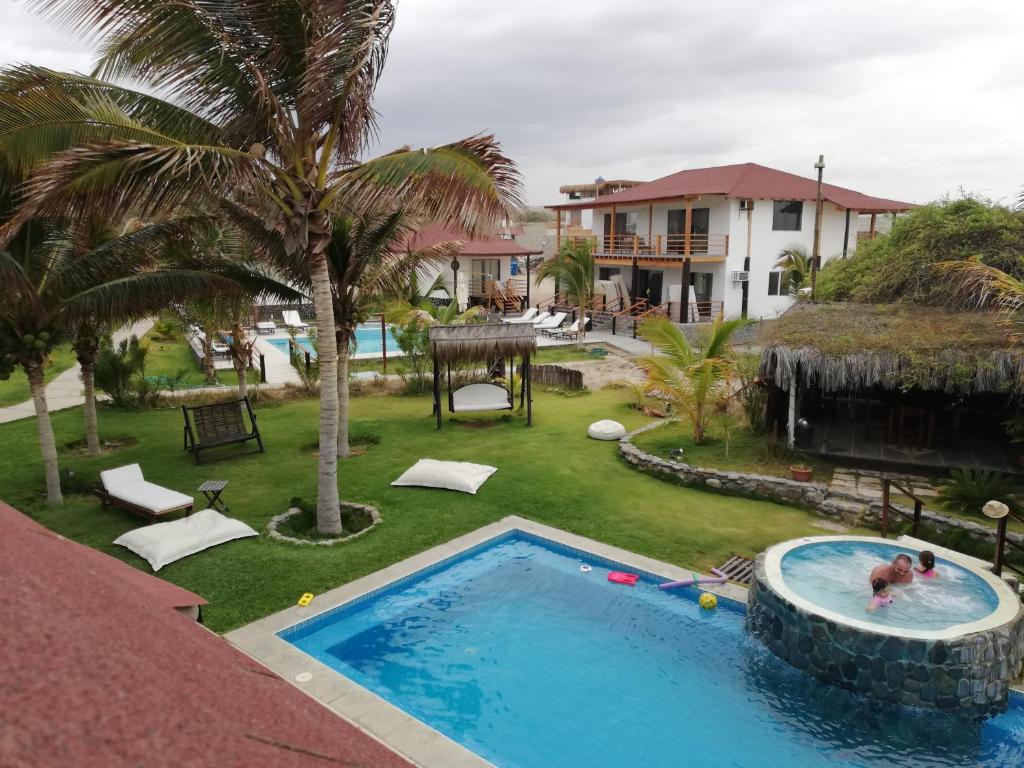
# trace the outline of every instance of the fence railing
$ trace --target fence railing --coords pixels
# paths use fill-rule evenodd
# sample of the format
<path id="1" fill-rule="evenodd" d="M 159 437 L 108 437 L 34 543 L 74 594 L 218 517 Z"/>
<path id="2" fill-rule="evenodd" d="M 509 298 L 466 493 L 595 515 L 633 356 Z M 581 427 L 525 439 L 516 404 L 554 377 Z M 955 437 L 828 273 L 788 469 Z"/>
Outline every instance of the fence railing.
<path id="1" fill-rule="evenodd" d="M 993 574 L 1000 576 L 1004 567 L 1014 571 L 1019 577 L 1024 577 L 1024 569 L 1007 562 L 1007 546 L 1024 555 L 1024 546 L 1011 539 L 1007 536 L 1008 521 L 1012 519 L 1020 523 L 1024 523 L 1022 519 L 1011 512 L 1004 516 L 998 519 L 997 526 L 995 550 L 993 561 Z"/>
<path id="2" fill-rule="evenodd" d="M 599 236 L 569 236 L 565 239 L 573 243 L 583 241 L 592 243 L 596 255 L 612 255 L 658 257 L 677 259 L 687 256 L 698 257 L 724 257 L 728 256 L 729 235 L 721 234 L 676 234 L 654 235 L 649 237 L 633 234 L 618 234 Z"/>
<path id="3" fill-rule="evenodd" d="M 886 538 L 888 533 L 890 517 L 890 511 L 895 512 L 905 518 L 912 521 L 911 535 L 917 538 L 923 505 L 923 501 L 911 491 L 894 482 L 890 478 L 882 477 L 882 507 L 881 534 L 882 538 Z M 912 515 L 906 513 L 890 504 L 891 488 L 895 488 L 902 494 L 914 500 L 914 511 Z"/>

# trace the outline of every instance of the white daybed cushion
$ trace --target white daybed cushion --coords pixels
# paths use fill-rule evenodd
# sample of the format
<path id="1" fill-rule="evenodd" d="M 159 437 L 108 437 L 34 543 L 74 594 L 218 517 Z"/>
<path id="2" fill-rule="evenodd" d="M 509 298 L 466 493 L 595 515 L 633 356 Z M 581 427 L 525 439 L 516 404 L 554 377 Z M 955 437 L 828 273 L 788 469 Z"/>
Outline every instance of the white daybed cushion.
<path id="1" fill-rule="evenodd" d="M 462 387 L 452 392 L 452 412 L 493 410 L 506 410 L 511 408 L 507 390 L 497 385 L 486 383 L 478 383 Z"/>
<path id="2" fill-rule="evenodd" d="M 452 490 L 475 494 L 480 486 L 497 470 L 495 467 L 464 462 L 441 461 L 430 459 L 421 459 L 390 485 L 395 486 L 419 486 Z"/>
<path id="3" fill-rule="evenodd" d="M 241 521 L 225 517 L 216 510 L 206 509 L 181 519 L 147 526 L 130 531 L 119 537 L 113 543 L 127 548 L 147 560 L 154 571 L 160 570 L 163 566 L 208 548 L 236 539 L 259 535 L 256 531 Z"/>
<path id="4" fill-rule="evenodd" d="M 276 323 L 272 321 L 262 321 L 256 323 L 256 327 L 261 330 L 276 330 Z"/>
<path id="5" fill-rule="evenodd" d="M 156 514 L 180 508 L 193 503 L 192 497 L 144 480 L 140 466 L 136 463 L 126 466 L 101 472 L 100 477 L 107 493 L 129 503 L 147 509 Z"/>
<path id="6" fill-rule="evenodd" d="M 619 422 L 612 420 L 601 420 L 591 424 L 588 428 L 587 433 L 589 437 L 600 440 L 617 440 L 623 437 L 626 433 L 624 426 Z"/>

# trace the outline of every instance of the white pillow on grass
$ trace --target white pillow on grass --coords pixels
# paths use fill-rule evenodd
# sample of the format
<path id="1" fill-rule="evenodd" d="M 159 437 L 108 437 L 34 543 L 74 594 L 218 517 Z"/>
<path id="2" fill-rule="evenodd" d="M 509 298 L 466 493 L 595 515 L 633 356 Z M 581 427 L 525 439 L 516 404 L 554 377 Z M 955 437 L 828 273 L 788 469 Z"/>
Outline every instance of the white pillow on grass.
<path id="1" fill-rule="evenodd" d="M 626 435 L 626 430 L 622 424 L 613 420 L 601 420 L 591 424 L 588 428 L 588 436 L 594 439 L 603 440 L 618 440 Z"/>
<path id="2" fill-rule="evenodd" d="M 146 526 L 127 532 L 113 542 L 134 552 L 148 561 L 154 572 L 168 564 L 208 548 L 236 539 L 259 535 L 254 529 L 239 520 L 228 518 L 213 509 L 206 509 L 177 520 Z"/>
<path id="3" fill-rule="evenodd" d="M 480 486 L 497 470 L 495 467 L 464 462 L 441 461 L 430 459 L 421 459 L 391 484 L 393 486 L 419 486 L 452 490 L 475 494 Z"/>

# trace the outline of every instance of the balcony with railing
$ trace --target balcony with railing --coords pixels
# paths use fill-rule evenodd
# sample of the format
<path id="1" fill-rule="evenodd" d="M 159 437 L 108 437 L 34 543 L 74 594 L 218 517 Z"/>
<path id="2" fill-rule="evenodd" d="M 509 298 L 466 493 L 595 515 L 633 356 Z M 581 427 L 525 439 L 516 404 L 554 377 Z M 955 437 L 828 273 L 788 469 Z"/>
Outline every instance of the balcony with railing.
<path id="1" fill-rule="evenodd" d="M 654 235 L 649 238 L 639 235 L 628 234 L 585 237 L 571 236 L 566 239 L 572 242 L 589 241 L 593 244 L 595 261 L 601 264 L 631 264 L 635 261 L 642 266 L 681 266 L 684 259 L 689 258 L 692 263 L 720 263 L 725 261 L 728 254 L 729 236 L 717 234 L 680 234 Z"/>

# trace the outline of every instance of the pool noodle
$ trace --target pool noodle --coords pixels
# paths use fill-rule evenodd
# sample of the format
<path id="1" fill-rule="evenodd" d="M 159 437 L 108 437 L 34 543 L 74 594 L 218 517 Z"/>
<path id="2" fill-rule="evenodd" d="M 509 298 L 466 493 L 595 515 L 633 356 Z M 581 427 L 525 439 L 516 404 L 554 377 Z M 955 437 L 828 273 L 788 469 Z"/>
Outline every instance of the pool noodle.
<path id="1" fill-rule="evenodd" d="M 714 578 L 710 577 L 693 577 L 681 580 L 669 582 L 659 585 L 659 588 L 665 590 L 695 584 L 722 584 L 728 581 L 728 577 L 717 568 L 712 568 L 711 571 L 715 576 Z"/>

